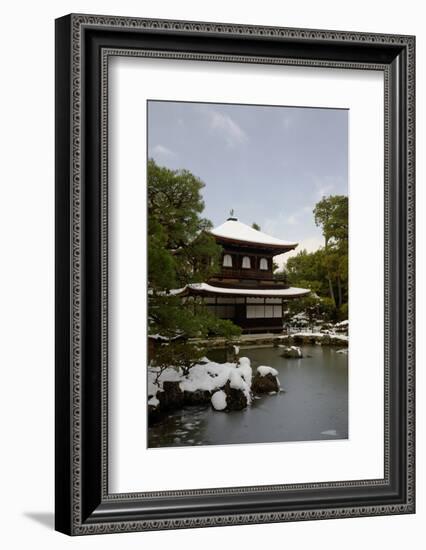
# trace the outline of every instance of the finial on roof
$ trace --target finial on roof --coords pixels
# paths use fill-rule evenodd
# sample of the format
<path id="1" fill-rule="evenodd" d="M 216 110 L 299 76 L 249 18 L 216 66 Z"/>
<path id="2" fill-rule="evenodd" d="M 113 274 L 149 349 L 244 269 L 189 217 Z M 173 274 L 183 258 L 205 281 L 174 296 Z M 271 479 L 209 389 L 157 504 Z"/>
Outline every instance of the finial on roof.
<path id="1" fill-rule="evenodd" d="M 238 221 L 238 218 L 234 216 L 234 209 L 231 209 L 227 221 Z"/>

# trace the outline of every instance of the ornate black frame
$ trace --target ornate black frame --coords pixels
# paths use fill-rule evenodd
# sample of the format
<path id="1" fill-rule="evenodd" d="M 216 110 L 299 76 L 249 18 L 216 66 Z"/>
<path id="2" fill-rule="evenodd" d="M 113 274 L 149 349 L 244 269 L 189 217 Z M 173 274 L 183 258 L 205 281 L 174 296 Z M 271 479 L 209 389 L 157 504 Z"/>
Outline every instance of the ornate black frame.
<path id="1" fill-rule="evenodd" d="M 346 517 L 414 513 L 414 227 L 415 37 L 390 35 L 146 19 L 71 14 L 56 21 L 56 530 L 73 535 Z M 107 483 L 107 168 L 107 81 L 108 59 L 110 55 L 122 55 L 237 62 L 289 64 L 383 71 L 385 79 L 385 320 L 385 467 L 384 479 L 340 482 L 147 493 L 109 494 Z"/>

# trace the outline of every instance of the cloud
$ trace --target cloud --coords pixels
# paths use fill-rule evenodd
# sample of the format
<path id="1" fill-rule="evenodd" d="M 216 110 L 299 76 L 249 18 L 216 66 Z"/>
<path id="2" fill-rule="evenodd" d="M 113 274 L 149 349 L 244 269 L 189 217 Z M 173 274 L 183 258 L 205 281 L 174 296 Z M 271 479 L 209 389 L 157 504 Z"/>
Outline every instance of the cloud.
<path id="1" fill-rule="evenodd" d="M 296 210 L 291 212 L 291 214 L 285 214 L 281 213 L 273 219 L 270 219 L 265 222 L 265 230 L 269 233 L 274 235 L 282 233 L 286 233 L 288 230 L 288 226 L 294 226 L 304 224 L 304 226 L 307 222 L 307 215 L 309 215 L 309 220 L 312 216 L 313 206 L 309 205 L 306 205 Z"/>
<path id="2" fill-rule="evenodd" d="M 209 124 L 211 129 L 221 135 L 225 139 L 227 146 L 231 148 L 248 141 L 248 136 L 240 126 L 228 115 L 215 111 L 209 111 Z"/>
<path id="3" fill-rule="evenodd" d="M 297 225 L 299 222 L 298 217 L 298 213 L 295 213 L 287 217 L 286 222 L 289 225 Z"/>
<path id="4" fill-rule="evenodd" d="M 273 259 L 280 267 L 281 270 L 285 265 L 288 259 L 292 257 L 297 255 L 300 251 L 305 250 L 308 252 L 314 252 L 324 245 L 323 237 L 318 236 L 314 236 L 302 239 L 298 242 L 298 246 L 295 249 L 283 254 L 277 256 Z"/>
<path id="5" fill-rule="evenodd" d="M 161 144 L 156 145 L 150 149 L 150 154 L 155 157 L 169 158 L 178 156 L 177 155 L 177 154 L 170 149 L 165 146 Z"/>
<path id="6" fill-rule="evenodd" d="M 315 189 L 316 197 L 317 201 L 321 199 L 325 196 L 330 195 L 335 188 L 341 187 L 341 178 L 334 176 L 323 176 L 319 177 L 315 175 L 311 175 Z"/>

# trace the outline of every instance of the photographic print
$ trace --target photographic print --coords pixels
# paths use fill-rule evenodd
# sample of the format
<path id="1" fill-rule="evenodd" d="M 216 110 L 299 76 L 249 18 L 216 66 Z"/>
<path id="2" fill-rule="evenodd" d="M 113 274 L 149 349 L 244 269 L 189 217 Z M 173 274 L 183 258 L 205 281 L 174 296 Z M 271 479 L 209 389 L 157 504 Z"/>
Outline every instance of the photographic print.
<path id="1" fill-rule="evenodd" d="M 414 290 L 415 36 L 72 14 L 55 21 L 55 144 L 55 304 L 55 529 L 70 535 L 78 535 L 415 513 L 414 369 Z"/>
<path id="2" fill-rule="evenodd" d="M 147 403 L 149 447 L 159 447 L 347 439 L 348 435 L 348 172 L 348 111 L 344 109 L 157 101 L 148 101 L 148 388 Z"/>

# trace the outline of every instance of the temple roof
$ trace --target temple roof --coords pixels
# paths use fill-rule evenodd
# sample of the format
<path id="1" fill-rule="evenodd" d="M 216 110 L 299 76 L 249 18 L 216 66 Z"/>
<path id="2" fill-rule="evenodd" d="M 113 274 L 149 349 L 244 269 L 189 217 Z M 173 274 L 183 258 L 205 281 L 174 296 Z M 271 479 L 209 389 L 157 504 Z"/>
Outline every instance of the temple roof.
<path id="1" fill-rule="evenodd" d="M 284 289 L 258 289 L 236 288 L 223 288 L 214 286 L 207 283 L 191 283 L 180 289 L 175 289 L 169 292 L 174 295 L 187 294 L 195 293 L 196 294 L 210 294 L 233 295 L 237 295 L 257 297 L 299 297 L 307 295 L 312 291 L 307 289 L 292 287 Z"/>
<path id="2" fill-rule="evenodd" d="M 291 249 L 296 247 L 298 243 L 286 241 L 277 238 L 257 230 L 241 222 L 236 218 L 229 218 L 227 221 L 210 231 L 211 234 L 222 239 L 236 241 L 240 243 L 246 243 L 263 245 L 267 247 L 276 248 Z"/>

